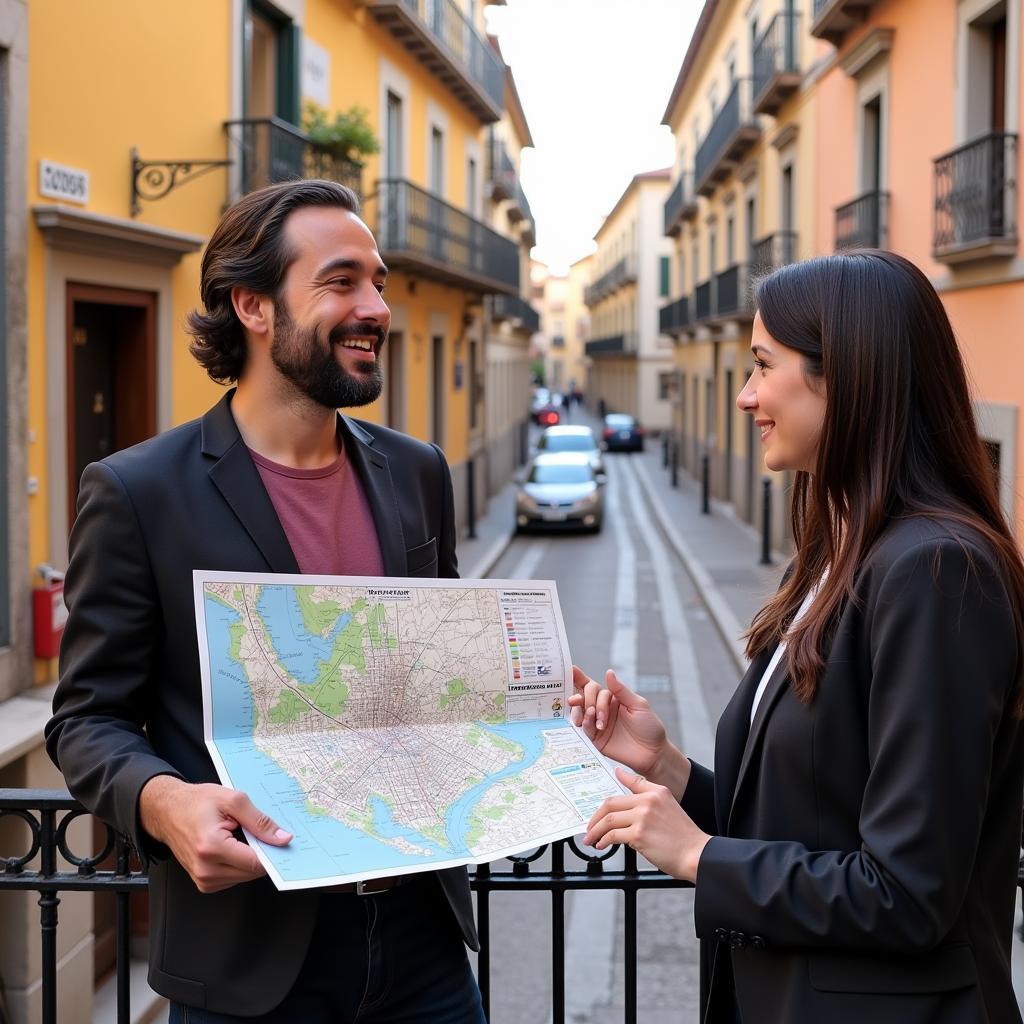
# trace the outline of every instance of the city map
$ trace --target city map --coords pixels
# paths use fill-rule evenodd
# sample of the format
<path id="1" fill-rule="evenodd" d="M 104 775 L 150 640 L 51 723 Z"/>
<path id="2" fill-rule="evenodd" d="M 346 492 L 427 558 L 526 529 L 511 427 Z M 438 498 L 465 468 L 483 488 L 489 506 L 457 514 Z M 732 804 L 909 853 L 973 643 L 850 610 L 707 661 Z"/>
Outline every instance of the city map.
<path id="1" fill-rule="evenodd" d="M 273 847 L 247 837 L 279 889 L 321 886 L 489 861 L 579 833 L 605 797 L 623 792 L 608 764 L 567 717 L 572 665 L 553 581 L 446 580 L 196 572 L 194 586 L 203 688 L 205 739 L 223 784 L 246 792 L 254 804 L 295 836 L 287 847 Z"/>

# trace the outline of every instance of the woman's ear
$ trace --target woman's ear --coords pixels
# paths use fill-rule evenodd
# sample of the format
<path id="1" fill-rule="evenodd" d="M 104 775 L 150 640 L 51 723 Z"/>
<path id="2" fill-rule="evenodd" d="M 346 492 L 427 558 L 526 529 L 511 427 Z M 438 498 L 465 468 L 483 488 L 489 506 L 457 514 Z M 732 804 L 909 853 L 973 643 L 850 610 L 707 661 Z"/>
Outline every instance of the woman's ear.
<path id="1" fill-rule="evenodd" d="M 270 298 L 243 286 L 237 286 L 231 289 L 231 299 L 234 310 L 244 328 L 251 333 L 259 335 L 268 335 L 272 328 L 272 304 Z"/>

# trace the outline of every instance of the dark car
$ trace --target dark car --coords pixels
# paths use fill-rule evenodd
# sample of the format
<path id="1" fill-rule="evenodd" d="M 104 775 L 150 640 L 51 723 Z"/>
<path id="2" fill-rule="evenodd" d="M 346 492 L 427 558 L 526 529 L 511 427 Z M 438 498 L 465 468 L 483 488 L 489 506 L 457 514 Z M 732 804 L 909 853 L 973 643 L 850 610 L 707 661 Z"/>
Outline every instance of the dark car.
<path id="1" fill-rule="evenodd" d="M 642 451 L 644 447 L 644 430 L 631 415 L 613 413 L 605 416 L 603 421 L 602 444 L 606 451 Z"/>

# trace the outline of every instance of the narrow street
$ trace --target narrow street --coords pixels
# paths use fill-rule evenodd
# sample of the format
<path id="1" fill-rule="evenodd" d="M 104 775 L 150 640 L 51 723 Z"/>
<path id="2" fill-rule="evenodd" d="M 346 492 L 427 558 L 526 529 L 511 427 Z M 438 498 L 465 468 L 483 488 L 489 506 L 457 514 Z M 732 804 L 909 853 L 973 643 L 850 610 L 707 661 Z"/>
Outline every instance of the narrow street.
<path id="1" fill-rule="evenodd" d="M 492 578 L 550 578 L 557 581 L 573 660 L 597 679 L 610 666 L 651 701 L 675 741 L 696 760 L 711 763 L 714 725 L 737 680 L 737 668 L 681 562 L 657 525 L 638 477 L 641 456 L 609 455 L 604 529 L 598 534 L 517 536 L 490 574 Z M 492 1024 L 543 1024 L 550 1019 L 550 898 L 545 894 L 515 893 L 492 896 Z M 697 943 L 692 930 L 692 892 L 650 893 L 639 895 L 639 1019 L 648 1024 L 696 1019 L 698 994 Z M 622 897 L 616 893 L 572 894 L 568 901 L 566 954 L 567 1020 L 584 1024 L 608 1024 L 623 1020 Z"/>

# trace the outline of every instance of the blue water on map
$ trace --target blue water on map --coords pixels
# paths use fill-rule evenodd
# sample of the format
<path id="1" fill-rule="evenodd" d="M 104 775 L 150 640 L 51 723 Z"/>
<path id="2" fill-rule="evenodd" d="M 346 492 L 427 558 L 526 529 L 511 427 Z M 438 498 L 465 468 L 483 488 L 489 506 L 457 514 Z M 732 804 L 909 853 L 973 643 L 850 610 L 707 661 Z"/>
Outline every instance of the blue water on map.
<path id="1" fill-rule="evenodd" d="M 230 627 L 241 620 L 237 612 L 209 596 L 204 603 L 212 685 L 213 729 L 217 747 L 230 776 L 230 785 L 248 794 L 255 805 L 272 816 L 277 823 L 295 836 L 288 848 L 263 847 L 284 881 L 354 874 L 374 870 L 397 870 L 470 855 L 465 840 L 472 811 L 486 791 L 497 781 L 535 762 L 544 750 L 543 730 L 571 727 L 565 720 L 521 722 L 479 727 L 518 745 L 520 757 L 504 769 L 471 789 L 450 808 L 445 820 L 448 848 L 394 821 L 389 807 L 381 799 L 370 800 L 375 833 L 389 839 L 401 837 L 426 852 L 419 854 L 403 853 L 371 835 L 311 809 L 301 785 L 257 748 L 252 738 L 255 716 L 250 687 L 242 664 L 230 655 Z M 258 605 L 265 624 L 288 622 L 300 644 L 331 642 L 305 633 L 297 603 L 285 593 Z M 266 587 L 262 590 L 290 591 L 288 587 Z"/>
<path id="2" fill-rule="evenodd" d="M 321 665 L 330 660 L 336 638 L 352 619 L 350 614 L 342 614 L 326 636 L 311 634 L 306 629 L 294 586 L 262 586 L 257 604 L 258 611 L 271 636 L 276 655 L 291 676 L 300 683 L 309 684 L 317 682 Z"/>

